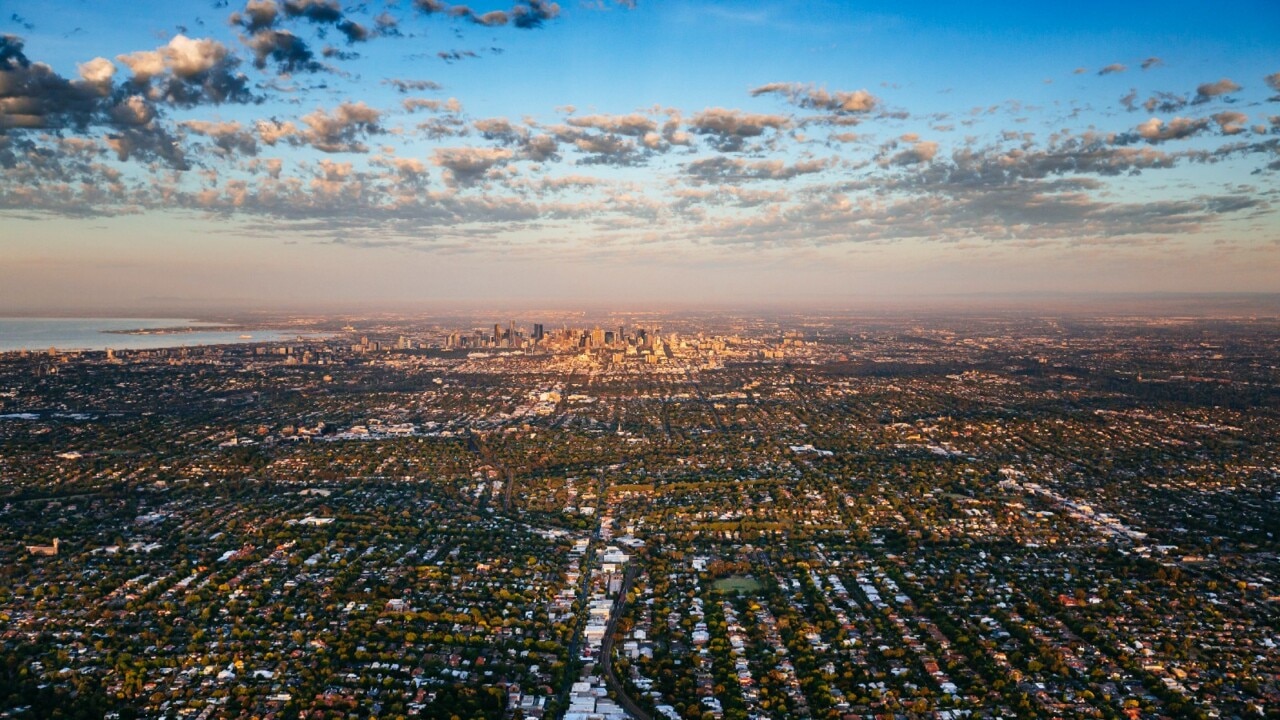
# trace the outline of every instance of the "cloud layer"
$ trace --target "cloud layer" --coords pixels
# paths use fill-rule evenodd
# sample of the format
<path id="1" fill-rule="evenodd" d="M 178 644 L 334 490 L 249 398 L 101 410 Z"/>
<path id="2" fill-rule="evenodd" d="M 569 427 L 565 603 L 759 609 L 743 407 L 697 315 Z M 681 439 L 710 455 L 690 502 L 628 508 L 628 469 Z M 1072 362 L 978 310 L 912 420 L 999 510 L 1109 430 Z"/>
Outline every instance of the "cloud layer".
<path id="1" fill-rule="evenodd" d="M 415 0 L 409 8 L 346 8 L 333 0 L 249 0 L 228 16 L 229 40 L 177 33 L 158 46 L 83 59 L 68 76 L 28 56 L 23 39 L 7 34 L 0 42 L 0 211 L 80 216 L 180 210 L 351 241 L 392 236 L 410 246 L 445 232 L 474 239 L 475 251 L 554 233 L 583 248 L 827 248 L 902 241 L 1063 244 L 1153 242 L 1270 215 L 1275 196 L 1224 187 L 1200 187 L 1188 180 L 1198 168 L 1228 163 L 1243 176 L 1271 183 L 1280 167 L 1280 116 L 1258 108 L 1279 99 L 1280 72 L 1241 83 L 1224 76 L 1184 85 L 1163 84 L 1164 60 L 1142 55 L 1073 75 L 1111 90 L 1139 84 L 1085 123 L 1070 97 L 1050 107 L 1001 98 L 949 110 L 903 107 L 891 83 L 833 89 L 818 82 L 786 80 L 744 87 L 727 103 L 583 110 L 556 106 L 554 97 L 520 115 L 475 117 L 467 111 L 490 104 L 484 88 L 452 87 L 433 76 L 447 62 L 468 58 L 458 69 L 499 59 L 501 48 L 454 49 L 465 28 L 480 34 L 545 30 L 564 19 L 557 3 L 529 0 L 486 10 L 434 0 Z M 360 75 L 347 68 L 375 43 L 400 43 L 420 60 L 409 77 Z M 425 47 L 423 21 L 452 32 L 449 45 Z M 1159 193 L 1124 192 L 1163 177 L 1181 189 Z"/>

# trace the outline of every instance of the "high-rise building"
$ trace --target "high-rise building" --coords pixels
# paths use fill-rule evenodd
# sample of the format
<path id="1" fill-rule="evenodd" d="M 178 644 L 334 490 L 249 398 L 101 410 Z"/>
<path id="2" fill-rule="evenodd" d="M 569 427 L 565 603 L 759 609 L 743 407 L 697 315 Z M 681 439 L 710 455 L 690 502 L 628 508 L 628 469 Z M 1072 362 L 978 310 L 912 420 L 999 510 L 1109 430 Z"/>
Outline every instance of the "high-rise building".
<path id="1" fill-rule="evenodd" d="M 544 325 L 540 323 L 535 323 L 533 326 L 533 339 L 539 341 L 543 339 L 544 335 Z"/>

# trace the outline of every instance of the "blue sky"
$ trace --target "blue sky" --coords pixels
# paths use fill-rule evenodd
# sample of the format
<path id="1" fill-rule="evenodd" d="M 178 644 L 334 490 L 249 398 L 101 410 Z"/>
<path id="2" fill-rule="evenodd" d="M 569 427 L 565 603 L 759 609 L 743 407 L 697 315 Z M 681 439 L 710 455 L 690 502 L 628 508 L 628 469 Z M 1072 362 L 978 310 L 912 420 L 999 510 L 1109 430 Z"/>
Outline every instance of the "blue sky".
<path id="1" fill-rule="evenodd" d="M 1280 148 L 1280 8 L 1273 4 L 1007 4 L 794 2 L 535 2 L 456 4 L 425 0 L 338 5 L 337 0 L 249 0 L 248 4 L 44 2 L 7 5 L 0 22 L 0 248 L 0 306 L 24 312 L 113 306 L 139 309 L 487 303 L 840 303 L 931 294 L 1280 291 Z"/>

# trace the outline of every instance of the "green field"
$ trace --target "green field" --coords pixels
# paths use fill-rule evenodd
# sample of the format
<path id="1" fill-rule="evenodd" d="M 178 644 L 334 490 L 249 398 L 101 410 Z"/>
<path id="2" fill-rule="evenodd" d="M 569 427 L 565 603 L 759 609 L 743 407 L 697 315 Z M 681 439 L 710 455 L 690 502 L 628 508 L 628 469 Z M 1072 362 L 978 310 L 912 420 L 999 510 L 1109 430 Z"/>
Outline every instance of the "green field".
<path id="1" fill-rule="evenodd" d="M 760 582 L 749 576 L 731 576 L 714 582 L 713 586 L 716 591 L 724 593 L 754 593 L 760 590 L 761 586 Z"/>

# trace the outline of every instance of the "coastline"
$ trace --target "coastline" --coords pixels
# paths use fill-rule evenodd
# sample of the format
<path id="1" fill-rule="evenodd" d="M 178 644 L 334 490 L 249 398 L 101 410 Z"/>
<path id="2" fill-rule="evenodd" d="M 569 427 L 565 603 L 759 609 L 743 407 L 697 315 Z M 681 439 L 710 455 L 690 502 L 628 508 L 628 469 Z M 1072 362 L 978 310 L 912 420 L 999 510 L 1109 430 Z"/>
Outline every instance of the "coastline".
<path id="1" fill-rule="evenodd" d="M 168 348 L 276 342 L 284 341 L 307 334 L 295 330 L 203 321 L 186 318 L 25 318 L 0 318 L 0 354 L 15 352 L 43 352 L 53 349 L 59 352 L 83 352 L 157 350 Z"/>

